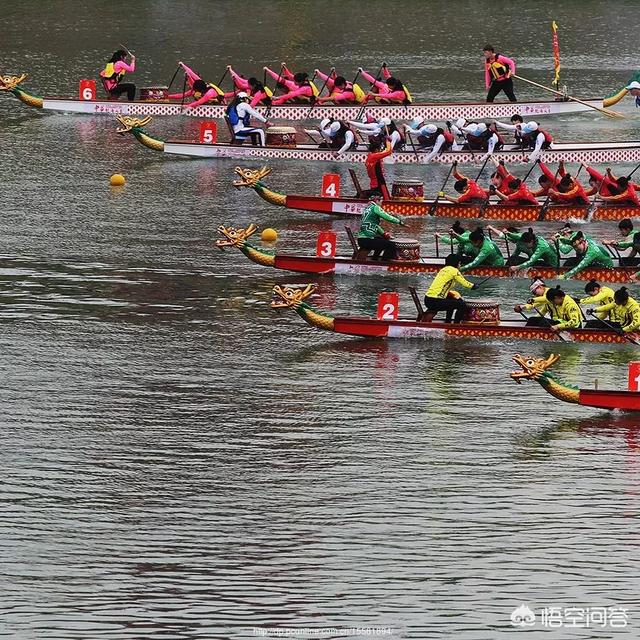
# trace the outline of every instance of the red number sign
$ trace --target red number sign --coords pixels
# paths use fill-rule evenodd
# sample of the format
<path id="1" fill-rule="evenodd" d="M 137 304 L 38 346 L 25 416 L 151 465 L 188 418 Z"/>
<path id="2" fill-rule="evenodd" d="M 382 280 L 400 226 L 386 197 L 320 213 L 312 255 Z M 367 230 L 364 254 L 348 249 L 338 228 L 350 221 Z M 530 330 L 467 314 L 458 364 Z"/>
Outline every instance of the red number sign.
<path id="1" fill-rule="evenodd" d="M 216 142 L 217 134 L 217 126 L 216 122 L 212 121 L 205 121 L 200 124 L 199 142 L 206 144 L 212 144 Z"/>
<path id="2" fill-rule="evenodd" d="M 317 256 L 327 258 L 336 256 L 336 249 L 337 237 L 335 232 L 331 231 L 321 232 L 318 236 L 316 250 Z"/>
<path id="3" fill-rule="evenodd" d="M 323 174 L 321 195 L 324 197 L 336 198 L 340 196 L 340 174 Z"/>
<path id="4" fill-rule="evenodd" d="M 629 365 L 628 387 L 629 391 L 633 391 L 635 392 L 640 391 L 640 362 L 630 362 Z"/>
<path id="5" fill-rule="evenodd" d="M 379 294 L 378 300 L 377 317 L 380 320 L 395 320 L 398 318 L 399 302 L 399 294 L 395 292 L 383 292 Z"/>
<path id="6" fill-rule="evenodd" d="M 84 79 L 79 81 L 79 99 L 83 101 L 96 101 L 96 81 L 89 79 Z"/>

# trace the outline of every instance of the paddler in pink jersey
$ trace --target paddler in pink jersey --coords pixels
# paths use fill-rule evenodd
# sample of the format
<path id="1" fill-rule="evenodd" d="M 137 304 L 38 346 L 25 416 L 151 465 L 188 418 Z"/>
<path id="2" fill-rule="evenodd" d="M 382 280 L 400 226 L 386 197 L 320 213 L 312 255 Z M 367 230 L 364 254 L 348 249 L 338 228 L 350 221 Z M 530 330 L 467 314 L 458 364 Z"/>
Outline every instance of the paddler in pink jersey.
<path id="1" fill-rule="evenodd" d="M 374 100 L 379 103 L 391 103 L 408 105 L 412 102 L 412 98 L 406 86 L 389 72 L 387 65 L 384 62 L 381 68 L 383 81 L 376 78 L 361 68 L 358 69 L 359 73 L 372 85 L 372 90 L 367 94 L 366 99 L 368 101 Z"/>
<path id="2" fill-rule="evenodd" d="M 135 71 L 135 56 L 131 54 L 131 62 L 127 65 L 126 58 L 128 54 L 125 50 L 117 50 L 111 57 L 104 68 L 100 73 L 102 83 L 105 90 L 111 98 L 118 99 L 123 93 L 127 93 L 127 99 L 130 103 L 135 100 L 136 85 L 132 83 L 124 83 L 122 80 L 126 73 L 131 73 Z"/>
<path id="3" fill-rule="evenodd" d="M 214 84 L 203 81 L 199 75 L 181 61 L 179 64 L 183 69 L 186 75 L 188 89 L 183 93 L 175 93 L 168 96 L 171 99 L 180 100 L 186 97 L 194 97 L 193 101 L 184 105 L 183 109 L 188 110 L 204 104 L 220 104 L 224 103 L 224 92 Z"/>
<path id="4" fill-rule="evenodd" d="M 230 64 L 227 68 L 233 80 L 237 91 L 225 93 L 225 98 L 232 98 L 240 92 L 246 92 L 250 97 L 250 107 L 262 106 L 270 106 L 272 101 L 273 92 L 255 77 L 245 78 L 233 70 Z"/>
<path id="5" fill-rule="evenodd" d="M 355 83 L 347 81 L 345 77 L 340 75 L 336 75 L 335 69 L 328 75 L 317 69 L 314 72 L 325 84 L 329 91 L 329 95 L 317 98 L 317 103 L 332 102 L 335 104 L 361 104 L 365 102 L 366 96 L 361 87 Z"/>
<path id="6" fill-rule="evenodd" d="M 263 69 L 278 83 L 283 85 L 288 89 L 287 93 L 273 98 L 272 105 L 280 105 L 284 103 L 313 103 L 319 95 L 317 87 L 310 80 L 307 73 L 303 72 L 292 74 L 283 62 L 280 75 L 266 66 Z"/>

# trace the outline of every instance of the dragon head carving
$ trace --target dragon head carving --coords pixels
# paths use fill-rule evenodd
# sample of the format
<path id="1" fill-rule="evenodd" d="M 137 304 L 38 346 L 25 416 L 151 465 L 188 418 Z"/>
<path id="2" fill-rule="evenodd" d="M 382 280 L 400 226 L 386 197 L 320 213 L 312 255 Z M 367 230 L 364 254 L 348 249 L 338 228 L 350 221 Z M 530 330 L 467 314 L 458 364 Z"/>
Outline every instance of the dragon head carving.
<path id="1" fill-rule="evenodd" d="M 27 78 L 27 74 L 23 74 L 19 76 L 13 75 L 8 75 L 0 76 L 0 91 L 10 91 L 16 88 L 20 84 Z"/>
<path id="2" fill-rule="evenodd" d="M 264 166 L 259 169 L 250 169 L 239 167 L 235 167 L 234 172 L 241 178 L 233 181 L 233 186 L 239 189 L 243 187 L 254 187 L 265 177 L 272 172 L 270 168 Z"/>
<path id="3" fill-rule="evenodd" d="M 316 285 L 309 284 L 304 287 L 299 287 L 286 285 L 283 287 L 276 285 L 273 289 L 273 299 L 270 305 L 272 309 L 277 309 L 290 308 L 297 309 L 316 289 Z"/>
<path id="4" fill-rule="evenodd" d="M 137 129 L 141 129 L 150 123 L 152 119 L 150 115 L 144 118 L 135 118 L 127 116 L 117 115 L 116 114 L 116 118 L 122 126 L 116 129 L 117 133 L 123 134 L 132 130 Z"/>
<path id="5" fill-rule="evenodd" d="M 222 250 L 227 247 L 239 247 L 243 246 L 247 239 L 257 231 L 257 226 L 252 223 L 245 229 L 242 228 L 226 227 L 222 225 L 218 226 L 218 231 L 223 237 L 215 242 L 215 246 Z"/>
<path id="6" fill-rule="evenodd" d="M 513 355 L 513 361 L 522 368 L 521 370 L 513 371 L 510 375 L 511 378 L 520 384 L 522 380 L 539 380 L 541 377 L 549 375 L 546 371 L 551 368 L 561 357 L 556 354 L 551 354 L 547 359 L 530 357 L 526 358 L 519 354 Z"/>

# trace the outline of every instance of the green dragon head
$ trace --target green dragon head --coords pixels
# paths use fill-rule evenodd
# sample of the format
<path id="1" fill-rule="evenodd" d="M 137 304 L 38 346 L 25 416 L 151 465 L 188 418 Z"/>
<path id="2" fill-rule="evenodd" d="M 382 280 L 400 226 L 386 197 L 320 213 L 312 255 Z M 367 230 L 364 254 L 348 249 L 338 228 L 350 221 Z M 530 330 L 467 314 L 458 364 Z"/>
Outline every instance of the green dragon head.
<path id="1" fill-rule="evenodd" d="M 560 355 L 552 354 L 547 359 L 530 357 L 526 358 L 519 354 L 515 354 L 512 358 L 515 363 L 521 367 L 521 370 L 513 371 L 509 376 L 519 384 L 524 380 L 533 380 L 538 381 L 543 377 L 553 377 L 547 371 L 560 359 Z"/>
<path id="2" fill-rule="evenodd" d="M 8 75 L 0 76 L 0 91 L 12 91 L 27 78 L 27 74 L 23 74 L 19 76 L 13 75 Z"/>
<path id="3" fill-rule="evenodd" d="M 289 308 L 298 309 L 301 305 L 305 304 L 305 299 L 309 297 L 316 289 L 316 284 L 309 284 L 305 287 L 301 287 L 286 285 L 283 287 L 276 285 L 273 289 L 274 298 L 270 305 L 272 309 L 278 309 Z"/>

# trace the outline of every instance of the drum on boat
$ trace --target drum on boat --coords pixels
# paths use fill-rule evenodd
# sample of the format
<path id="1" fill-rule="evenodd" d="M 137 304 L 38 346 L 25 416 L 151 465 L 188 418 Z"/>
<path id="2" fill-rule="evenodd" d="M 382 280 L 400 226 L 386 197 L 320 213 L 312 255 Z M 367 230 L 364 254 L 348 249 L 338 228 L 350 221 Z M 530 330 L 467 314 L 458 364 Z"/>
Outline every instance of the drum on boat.
<path id="1" fill-rule="evenodd" d="M 392 238 L 397 250 L 396 260 L 405 261 L 420 261 L 420 246 L 418 241 L 412 238 Z"/>
<path id="2" fill-rule="evenodd" d="M 500 316 L 499 305 L 496 301 L 487 299 L 475 299 L 473 300 L 465 300 L 467 307 L 467 312 L 464 319 L 465 322 L 483 324 L 500 324 Z"/>
<path id="3" fill-rule="evenodd" d="M 266 129 L 266 145 L 269 146 L 282 147 L 295 148 L 297 143 L 296 136 L 296 129 L 292 127 L 279 126 L 277 127 L 270 127 Z"/>
<path id="4" fill-rule="evenodd" d="M 168 101 L 168 87 L 159 85 L 158 86 L 144 87 L 140 87 L 140 101 L 157 102 Z"/>
<path id="5" fill-rule="evenodd" d="M 392 187 L 392 199 L 405 200 L 422 201 L 424 198 L 424 186 L 422 180 L 403 179 L 405 180 L 394 180 Z"/>

